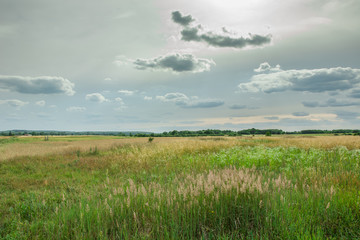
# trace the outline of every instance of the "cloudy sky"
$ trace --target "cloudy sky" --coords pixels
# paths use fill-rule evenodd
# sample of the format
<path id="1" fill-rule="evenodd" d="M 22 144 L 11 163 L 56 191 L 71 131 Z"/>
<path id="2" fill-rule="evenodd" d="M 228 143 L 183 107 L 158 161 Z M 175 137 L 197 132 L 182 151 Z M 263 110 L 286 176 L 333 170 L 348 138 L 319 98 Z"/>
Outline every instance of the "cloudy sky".
<path id="1" fill-rule="evenodd" d="M 284 130 L 360 128 L 360 0 L 244 0 L 151 0 L 147 1 L 133 0 L 76 0 L 0 0 L 0 130 L 16 129 L 86 130 L 142 130 L 159 132 L 173 130 L 195 130 L 212 128 L 237 130 L 251 128 L 279 128 Z"/>

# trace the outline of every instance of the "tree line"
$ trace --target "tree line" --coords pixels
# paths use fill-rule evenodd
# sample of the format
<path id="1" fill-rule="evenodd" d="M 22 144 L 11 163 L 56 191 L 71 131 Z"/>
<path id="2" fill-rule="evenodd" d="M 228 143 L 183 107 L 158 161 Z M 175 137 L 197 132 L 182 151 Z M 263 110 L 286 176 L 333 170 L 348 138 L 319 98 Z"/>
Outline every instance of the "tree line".
<path id="1" fill-rule="evenodd" d="M 238 130 L 240 131 L 227 130 L 211 129 L 192 131 L 188 130 L 184 130 L 180 131 L 176 130 L 161 133 L 157 133 L 132 131 L 121 132 L 119 131 L 83 131 L 79 132 L 73 131 L 54 131 L 20 130 L 14 130 L 0 131 L 0 135 L 5 136 L 14 136 L 29 135 L 33 136 L 60 135 L 98 135 L 119 136 L 150 137 L 185 137 L 208 136 L 231 136 L 254 135 L 264 135 L 269 136 L 273 135 L 290 134 L 331 134 L 338 135 L 336 134 L 353 135 L 360 135 L 360 130 L 356 129 L 346 129 L 324 130 L 318 130 L 316 129 L 312 130 L 290 131 L 284 131 L 280 129 L 263 129 L 249 128 L 251 129 Z"/>
<path id="2" fill-rule="evenodd" d="M 258 129 L 253 128 L 249 129 L 241 130 L 237 131 L 227 130 L 212 129 L 193 131 L 186 130 L 182 131 L 173 130 L 168 132 L 158 133 L 145 134 L 139 133 L 134 136 L 143 137 L 149 136 L 154 137 L 185 137 L 208 136 L 231 136 L 254 135 L 267 135 L 265 136 L 288 134 L 335 134 L 356 135 L 360 135 L 360 130 L 343 129 L 329 130 L 312 130 L 290 131 L 284 131 L 280 129 Z"/>

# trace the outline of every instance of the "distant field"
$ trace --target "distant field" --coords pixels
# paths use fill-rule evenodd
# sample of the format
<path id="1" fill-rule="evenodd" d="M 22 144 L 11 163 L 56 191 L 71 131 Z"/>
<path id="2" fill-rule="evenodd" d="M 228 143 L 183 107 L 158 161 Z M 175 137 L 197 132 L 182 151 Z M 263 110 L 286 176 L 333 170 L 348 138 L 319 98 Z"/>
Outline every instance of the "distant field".
<path id="1" fill-rule="evenodd" d="M 48 142 L 42 137 L 0 137 L 0 239 L 193 239 L 360 239 L 360 136 L 292 136 L 250 137 L 155 138 L 151 144 L 147 138 L 134 138 L 103 136 L 69 136 L 49 137 Z"/>

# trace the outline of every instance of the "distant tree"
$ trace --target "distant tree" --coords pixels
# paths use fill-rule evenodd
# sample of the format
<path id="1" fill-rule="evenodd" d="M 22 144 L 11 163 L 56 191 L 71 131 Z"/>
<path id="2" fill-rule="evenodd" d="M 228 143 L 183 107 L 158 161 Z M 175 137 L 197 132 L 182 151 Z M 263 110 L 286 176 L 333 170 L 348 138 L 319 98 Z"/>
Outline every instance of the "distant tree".
<path id="1" fill-rule="evenodd" d="M 256 130 L 257 129 L 254 128 L 250 129 L 250 134 L 252 134 L 254 136 L 256 132 Z"/>
<path id="2" fill-rule="evenodd" d="M 267 136 L 271 136 L 271 134 L 272 136 L 271 131 L 268 131 L 264 134 Z"/>
<path id="3" fill-rule="evenodd" d="M 178 135 L 178 131 L 176 130 L 174 130 L 170 132 L 170 135 L 174 136 Z"/>

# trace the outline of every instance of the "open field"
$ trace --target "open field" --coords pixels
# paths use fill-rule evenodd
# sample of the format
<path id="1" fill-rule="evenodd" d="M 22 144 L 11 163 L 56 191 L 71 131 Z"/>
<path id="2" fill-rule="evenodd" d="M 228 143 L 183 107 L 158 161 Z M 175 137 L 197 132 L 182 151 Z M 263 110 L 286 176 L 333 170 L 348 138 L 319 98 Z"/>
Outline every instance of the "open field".
<path id="1" fill-rule="evenodd" d="M 0 238 L 7 239 L 197 239 L 360 239 L 360 136 L 293 136 L 249 137 L 155 138 L 151 144 L 147 138 L 130 138 L 91 136 L 77 137 L 50 137 L 48 142 L 40 137 L 0 138 Z"/>

